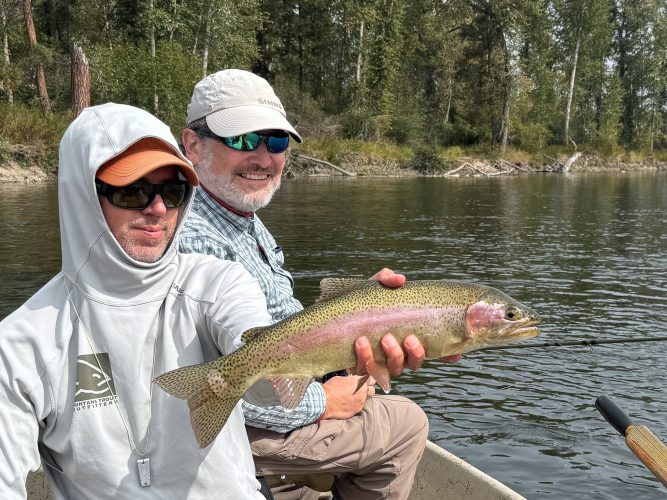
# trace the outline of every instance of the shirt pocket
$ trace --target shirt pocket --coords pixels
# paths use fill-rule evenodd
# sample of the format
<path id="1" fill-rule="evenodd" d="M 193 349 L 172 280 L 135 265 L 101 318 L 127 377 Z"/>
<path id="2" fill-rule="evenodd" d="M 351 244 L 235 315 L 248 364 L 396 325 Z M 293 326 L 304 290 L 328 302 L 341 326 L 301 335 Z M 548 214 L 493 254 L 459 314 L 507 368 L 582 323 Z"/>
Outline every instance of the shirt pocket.
<path id="1" fill-rule="evenodd" d="M 294 286 L 294 281 L 290 273 L 283 269 L 284 261 L 284 254 L 281 246 L 276 246 L 268 248 L 260 242 L 258 243 L 260 250 L 266 262 L 273 272 L 276 277 L 276 281 L 280 284 L 281 287 L 288 287 L 291 291 Z"/>

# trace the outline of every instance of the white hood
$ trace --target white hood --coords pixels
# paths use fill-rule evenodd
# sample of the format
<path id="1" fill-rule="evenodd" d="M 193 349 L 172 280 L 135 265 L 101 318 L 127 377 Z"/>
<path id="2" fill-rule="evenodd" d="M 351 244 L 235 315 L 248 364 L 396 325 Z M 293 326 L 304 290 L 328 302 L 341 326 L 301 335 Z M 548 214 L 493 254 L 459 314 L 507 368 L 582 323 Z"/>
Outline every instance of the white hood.
<path id="1" fill-rule="evenodd" d="M 162 122 L 147 112 L 130 106 L 110 103 L 85 109 L 69 127 L 61 140 L 59 154 L 59 198 L 62 259 L 62 270 L 79 289 L 92 298 L 110 303 L 147 302 L 164 295 L 172 282 L 175 271 L 173 266 L 177 250 L 174 239 L 161 259 L 154 263 L 142 263 L 131 258 L 125 253 L 109 230 L 101 210 L 95 188 L 95 174 L 102 165 L 141 139 L 154 136 L 171 145 L 176 153 L 185 161 L 168 127 Z M 191 189 L 190 198 L 184 207 L 177 233 L 190 206 L 193 193 Z"/>

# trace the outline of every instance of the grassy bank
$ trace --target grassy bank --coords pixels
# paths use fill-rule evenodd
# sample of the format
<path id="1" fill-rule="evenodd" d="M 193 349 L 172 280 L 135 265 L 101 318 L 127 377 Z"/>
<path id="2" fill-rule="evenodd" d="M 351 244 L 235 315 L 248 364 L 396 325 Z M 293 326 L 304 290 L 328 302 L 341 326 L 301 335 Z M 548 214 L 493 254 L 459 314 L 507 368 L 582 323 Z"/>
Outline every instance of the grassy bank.
<path id="1" fill-rule="evenodd" d="M 304 144 L 293 144 L 287 170 L 291 175 L 326 174 L 339 173 L 326 163 L 358 175 L 436 175 L 463 169 L 462 175 L 488 175 L 526 171 L 556 170 L 574 154 L 574 148 L 554 145 L 535 151 L 527 151 L 510 148 L 503 154 L 496 148 L 477 146 L 447 148 L 423 145 L 418 146 L 400 145 L 386 141 L 374 142 L 332 137 L 307 137 Z M 28 107 L 18 104 L 10 106 L 3 102 L 0 106 L 0 181 L 43 180 L 55 177 L 58 163 L 58 145 L 61 137 L 72 118 L 71 112 L 54 112 L 45 117 L 37 107 Z M 655 168 L 664 168 L 667 163 L 667 151 L 660 150 L 652 154 L 636 151 L 599 151 L 581 144 L 577 150 L 584 153 L 571 170 L 596 170 Z M 172 128 L 177 138 L 181 130 Z"/>
<path id="2" fill-rule="evenodd" d="M 46 174 L 52 175 L 56 173 L 58 158 L 58 145 L 63 133 L 71 120 L 71 113 L 51 113 L 44 117 L 38 106 L 30 108 L 19 104 L 10 106 L 3 102 L 0 106 L 0 167 L 16 169 L 38 169 Z"/>

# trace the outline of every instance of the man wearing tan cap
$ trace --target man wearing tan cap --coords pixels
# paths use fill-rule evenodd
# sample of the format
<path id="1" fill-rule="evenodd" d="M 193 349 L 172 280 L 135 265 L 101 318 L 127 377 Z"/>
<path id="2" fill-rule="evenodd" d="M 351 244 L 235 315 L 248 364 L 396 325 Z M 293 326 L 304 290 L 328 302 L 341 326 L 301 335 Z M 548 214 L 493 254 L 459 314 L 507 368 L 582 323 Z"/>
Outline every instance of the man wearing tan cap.
<path id="1" fill-rule="evenodd" d="M 250 328 L 271 323 L 260 287 L 241 265 L 208 256 L 178 253 L 175 241 L 190 206 L 198 180 L 189 162 L 182 156 L 168 127 L 144 110 L 117 104 L 106 104 L 85 109 L 66 131 L 60 143 L 58 185 L 62 259 L 62 270 L 22 306 L 0 323 L 0 499 L 26 499 L 26 475 L 41 465 L 57 498 L 80 499 L 262 499 L 239 404 L 212 445 L 200 450 L 192 432 L 187 405 L 156 387 L 152 379 L 166 371 L 211 360 L 234 351 L 241 345 L 241 334 Z"/>
<path id="2" fill-rule="evenodd" d="M 267 81 L 247 71 L 229 69 L 208 76 L 196 85 L 188 110 L 188 125 L 182 136 L 183 145 L 201 180 L 190 215 L 180 236 L 180 251 L 214 255 L 222 259 L 240 262 L 260 283 L 273 321 L 280 321 L 303 308 L 292 292 L 293 279 L 283 267 L 284 257 L 282 250 L 254 212 L 267 205 L 279 187 L 290 139 L 302 142 L 301 137 L 288 121 L 282 104 Z M 359 500 L 381 498 L 401 499 L 407 497 L 428 434 L 428 423 L 424 412 L 406 398 L 391 396 L 373 396 L 375 390 L 357 391 L 358 377 L 335 376 L 324 383 L 312 382 L 299 407 L 289 412 L 279 406 L 267 408 L 254 406 L 244 401 L 243 410 L 258 473 L 269 476 L 302 476 L 299 482 L 320 489 L 332 488 L 335 498 Z M 391 375 L 400 375 L 406 362 L 405 354 L 394 338 L 389 335 L 382 340 Z M 272 489 L 275 499 L 300 498 L 318 498 L 317 492 L 297 485 L 278 485 Z M 410 336 L 404 344 L 409 368 L 418 369 L 425 353 L 415 336 Z M 360 338 L 355 346 L 359 360 L 356 373 L 363 373 L 372 355 L 367 339 Z M 400 286 L 406 279 L 385 269 L 373 277 L 388 286 Z M 371 373 L 375 378 L 388 377 L 388 373 Z"/>

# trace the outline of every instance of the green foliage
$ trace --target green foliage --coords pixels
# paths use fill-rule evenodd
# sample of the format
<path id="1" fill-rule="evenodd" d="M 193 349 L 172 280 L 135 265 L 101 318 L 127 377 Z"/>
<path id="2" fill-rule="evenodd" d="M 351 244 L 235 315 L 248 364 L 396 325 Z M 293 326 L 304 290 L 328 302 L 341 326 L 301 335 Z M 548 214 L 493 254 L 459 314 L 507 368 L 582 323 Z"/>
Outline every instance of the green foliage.
<path id="1" fill-rule="evenodd" d="M 327 114 L 322 108 L 319 102 L 313 97 L 309 93 L 299 90 L 297 82 L 287 76 L 282 76 L 277 78 L 273 85 L 276 93 L 280 98 L 291 124 L 296 127 L 298 132 L 303 136 L 337 136 L 340 128 L 335 118 Z"/>
<path id="2" fill-rule="evenodd" d="M 387 115 L 374 115 L 367 111 L 352 110 L 344 113 L 339 120 L 341 125 L 343 137 L 349 139 L 356 139 L 370 141 L 380 141 L 387 133 L 391 127 L 391 116 Z"/>
<path id="3" fill-rule="evenodd" d="M 390 159 L 402 163 L 406 163 L 413 153 L 407 147 L 401 147 L 389 142 L 371 142 L 347 139 L 315 138 L 310 138 L 303 145 L 296 147 L 298 151 L 318 158 L 322 158 L 335 164 L 339 164 L 344 155 L 351 153 L 357 153 L 382 160 Z"/>
<path id="4" fill-rule="evenodd" d="M 415 146 L 414 160 L 422 169 L 443 156 L 442 147 L 485 150 L 496 156 L 505 134 L 509 147 L 537 156 L 551 145 L 564 142 L 566 104 L 572 100 L 568 134 L 579 148 L 616 155 L 624 147 L 652 154 L 667 146 L 667 8 L 654 0 L 449 0 L 441 3 L 430 0 L 306 0 L 292 4 L 279 0 L 97 0 L 33 3 L 38 45 L 33 51 L 28 46 L 19 1 L 0 1 L 0 11 L 7 20 L 0 28 L 8 43 L 9 59 L 0 61 L 0 100 L 6 102 L 11 94 L 16 103 L 36 108 L 39 104 L 34 76 L 37 62 L 45 65 L 48 90 L 56 112 L 70 109 L 70 55 L 74 41 L 82 45 L 90 62 L 92 103 L 115 101 L 138 105 L 157 114 L 177 132 L 182 126 L 193 85 L 205 74 L 227 67 L 249 68 L 273 82 L 292 120 L 306 136 L 369 141 L 384 149 L 389 141 L 400 146 Z M 577 63 L 572 93 L 569 85 L 576 57 Z"/>
<path id="5" fill-rule="evenodd" d="M 448 123 L 443 126 L 442 137 L 442 145 L 447 146 L 457 145 L 467 146 L 480 143 L 488 142 L 488 135 L 484 129 L 474 127 L 462 120 L 457 120 L 452 123 Z"/>
<path id="6" fill-rule="evenodd" d="M 0 165 L 2 165 L 8 162 L 11 158 L 8 150 L 9 149 L 9 145 L 7 141 L 1 136 L 0 137 Z"/>
<path id="7" fill-rule="evenodd" d="M 407 162 L 406 167 L 411 168 L 421 173 L 428 174 L 433 174 L 442 172 L 446 170 L 447 166 L 440 156 L 436 148 L 432 146 L 422 145 L 415 149 L 412 159 Z"/>
<path id="8" fill-rule="evenodd" d="M 88 51 L 91 71 L 91 96 L 93 104 L 108 102 L 119 102 L 135 105 L 151 111 L 177 131 L 185 125 L 187 103 L 190 99 L 193 87 L 198 80 L 198 61 L 189 54 L 185 53 L 179 46 L 165 44 L 157 47 L 155 59 L 149 56 L 147 47 L 139 47 L 128 43 L 110 48 L 98 46 Z M 154 97 L 157 92 L 158 99 L 158 111 L 154 110 Z"/>
<path id="9" fill-rule="evenodd" d="M 513 140 L 513 144 L 528 151 L 534 152 L 544 148 L 550 135 L 550 130 L 543 124 L 519 121 L 514 122 L 512 136 Z"/>
<path id="10" fill-rule="evenodd" d="M 66 113 L 54 113 L 44 116 L 40 108 L 21 104 L 8 105 L 7 103 L 0 103 L 0 138 L 10 144 L 27 144 L 34 145 L 40 148 L 52 148 L 58 144 L 71 119 L 70 115 Z"/>
<path id="11" fill-rule="evenodd" d="M 56 169 L 58 157 L 58 146 L 61 138 L 71 119 L 71 113 L 53 112 L 45 117 L 38 106 L 26 106 L 20 103 L 12 105 L 0 102 L 0 165 L 10 159 L 17 160 L 17 155 L 10 150 L 17 150 L 16 145 L 21 145 L 19 150 L 27 153 L 18 157 L 19 162 L 40 165 L 51 172 Z"/>
<path id="12" fill-rule="evenodd" d="M 407 114 L 393 115 L 391 121 L 390 128 L 385 132 L 385 137 L 401 145 L 411 144 L 421 140 L 421 132 L 427 133 L 427 131 L 422 128 L 420 117 L 416 112 L 412 114 Z"/>
<path id="13" fill-rule="evenodd" d="M 618 153 L 620 149 L 619 140 L 621 132 L 622 100 L 620 77 L 614 72 L 607 84 L 607 88 L 603 106 L 601 110 L 600 125 L 596 136 L 593 142 L 598 149 L 606 154 L 613 155 Z"/>
<path id="14" fill-rule="evenodd" d="M 454 147 L 445 148 L 439 155 L 439 158 L 444 162 L 451 162 L 456 160 L 465 155 L 464 149 L 455 145 Z"/>

